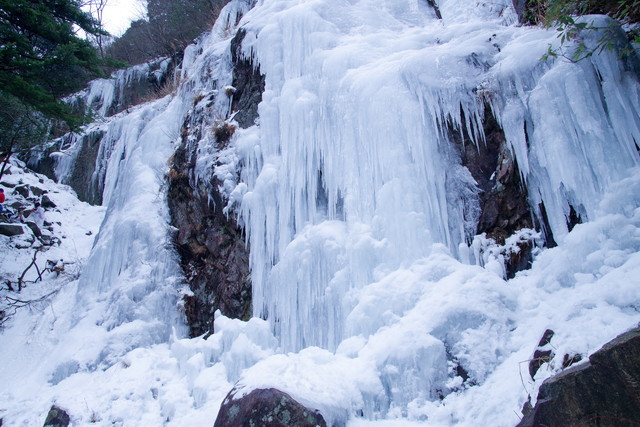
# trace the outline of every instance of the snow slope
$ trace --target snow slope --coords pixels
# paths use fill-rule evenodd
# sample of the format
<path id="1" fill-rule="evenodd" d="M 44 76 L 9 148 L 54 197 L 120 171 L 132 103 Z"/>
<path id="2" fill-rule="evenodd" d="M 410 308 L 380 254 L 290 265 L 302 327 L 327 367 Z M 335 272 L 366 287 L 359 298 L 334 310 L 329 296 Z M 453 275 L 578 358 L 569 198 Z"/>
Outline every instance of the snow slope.
<path id="1" fill-rule="evenodd" d="M 640 91 L 636 71 L 610 51 L 577 63 L 539 59 L 557 40 L 552 31 L 517 26 L 510 2 L 440 1 L 441 21 L 425 1 L 320 0 L 233 0 L 211 31 L 186 50 L 178 92 L 99 123 L 108 131 L 98 161 L 105 184 L 104 207 L 85 206 L 60 189 L 60 205 L 75 213 L 64 218 L 58 232 L 82 241 L 74 250 L 84 267 L 78 277 L 50 278 L 23 291 L 34 297 L 59 288 L 43 311 L 21 310 L 0 334 L 0 415 L 5 425 L 41 425 L 52 403 L 67 409 L 75 425 L 211 425 L 224 396 L 234 386 L 245 393 L 257 387 L 276 387 L 323 414 L 329 423 L 350 425 L 515 426 L 522 405 L 559 366 L 562 355 L 589 355 L 610 339 L 639 323 L 640 171 L 636 141 L 640 141 Z M 226 210 L 245 226 L 250 244 L 255 317 L 247 323 L 218 316 L 212 336 L 186 339 L 179 300 L 183 285 L 171 238 L 164 193 L 167 161 L 179 140 L 180 127 L 199 94 L 212 94 L 211 120 L 228 118 L 229 100 L 217 92 L 231 82 L 229 43 L 237 14 L 244 15 L 238 25 L 248 31 L 242 48 L 267 77 L 257 125 L 236 132 L 229 148 L 217 153 L 211 134 L 199 140 L 195 176 L 217 173 L 230 200 Z M 486 246 L 484 256 L 465 245 L 463 205 L 473 203 L 474 181 L 459 165 L 446 126 L 465 127 L 480 145 L 485 102 L 491 106 L 517 159 L 534 207 L 543 201 L 558 247 L 538 251 L 532 268 L 507 281 L 503 278 L 499 257 Z M 543 366 L 532 381 L 528 376 L 528 361 L 545 329 L 553 329 L 554 362 Z M 14 276 L 31 254 L 7 249 L 1 266 Z M 569 231 L 565 222 L 571 204 L 586 221 Z M 101 222 L 93 247 L 84 232 Z M 72 250 L 63 240 L 58 257 Z"/>

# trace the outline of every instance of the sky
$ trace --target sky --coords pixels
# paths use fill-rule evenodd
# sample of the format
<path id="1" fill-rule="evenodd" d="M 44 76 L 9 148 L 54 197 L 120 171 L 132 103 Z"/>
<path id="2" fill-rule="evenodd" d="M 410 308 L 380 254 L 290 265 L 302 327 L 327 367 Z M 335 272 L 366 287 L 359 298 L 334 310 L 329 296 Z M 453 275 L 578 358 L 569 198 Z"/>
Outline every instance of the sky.
<path id="1" fill-rule="evenodd" d="M 119 36 L 123 34 L 129 26 L 131 21 L 145 15 L 146 11 L 146 0 L 108 0 L 104 12 L 103 17 L 105 29 L 114 36 Z"/>

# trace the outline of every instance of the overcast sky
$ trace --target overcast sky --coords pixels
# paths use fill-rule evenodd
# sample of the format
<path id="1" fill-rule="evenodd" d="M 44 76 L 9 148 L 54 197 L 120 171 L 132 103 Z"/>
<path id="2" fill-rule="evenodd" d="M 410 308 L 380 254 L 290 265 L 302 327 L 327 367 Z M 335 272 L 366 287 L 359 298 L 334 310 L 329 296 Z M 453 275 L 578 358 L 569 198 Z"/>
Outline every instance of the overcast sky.
<path id="1" fill-rule="evenodd" d="M 108 0 L 108 1 L 103 14 L 103 18 L 105 29 L 114 36 L 120 36 L 128 28 L 131 21 L 143 17 L 146 12 L 146 0 Z"/>

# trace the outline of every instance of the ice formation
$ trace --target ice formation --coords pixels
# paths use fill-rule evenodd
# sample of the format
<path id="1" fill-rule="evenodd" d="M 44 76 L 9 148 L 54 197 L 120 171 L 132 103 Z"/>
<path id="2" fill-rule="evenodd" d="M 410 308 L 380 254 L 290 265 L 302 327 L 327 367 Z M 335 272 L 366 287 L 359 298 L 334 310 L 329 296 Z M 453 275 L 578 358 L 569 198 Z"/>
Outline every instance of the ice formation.
<path id="1" fill-rule="evenodd" d="M 637 64 L 606 51 L 579 62 L 540 59 L 550 45 L 559 46 L 553 31 L 519 26 L 510 1 L 478 2 L 439 0 L 439 12 L 422 0 L 232 0 L 211 30 L 185 51 L 175 94 L 107 118 L 86 131 L 105 131 L 93 178 L 104 187 L 105 216 L 73 296 L 75 304 L 61 322 L 45 316 L 56 339 L 47 346 L 66 349 L 36 373 L 29 390 L 44 382 L 45 389 L 35 401 L 16 391 L 7 395 L 7 419 L 29 419 L 19 406 L 26 401 L 45 413 L 51 400 L 67 406 L 80 425 L 88 424 L 97 411 L 105 425 L 189 425 L 212 422 L 222 399 L 233 385 L 242 392 L 259 387 L 277 387 L 322 413 L 330 423 L 356 425 L 382 424 L 400 420 L 431 425 L 514 425 L 523 402 L 556 367 L 540 372 L 534 381 L 521 381 L 520 370 L 545 327 L 556 329 L 557 352 L 586 354 L 640 321 L 638 289 L 633 280 L 640 272 L 640 168 L 640 90 Z M 187 118 L 207 124 L 234 118 L 225 89 L 232 82 L 229 43 L 238 28 L 246 30 L 242 51 L 267 78 L 256 125 L 237 131 L 225 151 L 218 151 L 210 132 L 193 142 L 197 148 L 193 185 L 208 185 L 211 173 L 218 177 L 228 201 L 225 212 L 236 217 L 245 228 L 250 249 L 255 318 L 246 323 L 217 316 L 213 336 L 187 339 L 179 316 L 180 272 L 171 246 L 164 187 L 167 162 L 180 139 L 180 128 Z M 542 203 L 558 247 L 540 252 L 531 270 L 505 282 L 498 250 L 475 251 L 466 245 L 465 231 L 474 226 L 462 210 L 473 204 L 479 190 L 453 149 L 451 132 L 465 132 L 476 145 L 485 143 L 481 125 L 488 107 L 501 125 L 527 187 L 533 212 L 540 219 Z M 92 84 L 86 101 L 102 113 L 128 74 L 123 72 L 111 80 Z M 75 152 L 73 146 L 56 170 L 63 183 Z M 569 231 L 566 219 L 572 207 L 586 222 Z M 109 391 L 107 398 L 85 384 L 88 377 Z M 24 349 L 18 333 L 6 335 Z"/>

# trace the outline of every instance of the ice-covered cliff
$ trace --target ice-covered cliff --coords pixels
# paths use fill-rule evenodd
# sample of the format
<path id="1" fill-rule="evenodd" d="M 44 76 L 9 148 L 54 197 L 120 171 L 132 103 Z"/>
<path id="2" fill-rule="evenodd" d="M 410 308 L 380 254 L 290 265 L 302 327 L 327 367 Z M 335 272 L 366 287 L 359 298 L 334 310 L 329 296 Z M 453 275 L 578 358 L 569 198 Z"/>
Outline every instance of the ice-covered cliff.
<path id="1" fill-rule="evenodd" d="M 101 134 L 88 184 L 101 190 L 105 216 L 80 278 L 51 303 L 57 310 L 32 316 L 22 313 L 0 338 L 12 348 L 0 351 L 0 360 L 11 360 L 25 376 L 5 373 L 0 378 L 7 385 L 0 415 L 8 425 L 38 424 L 53 402 L 67 410 L 77 424 L 188 425 L 213 422 L 224 397 L 234 386 L 236 398 L 259 388 L 276 388 L 323 415 L 329 424 L 516 425 L 524 402 L 534 398 L 542 381 L 562 369 L 562 357 L 587 356 L 610 339 L 639 323 L 640 223 L 640 89 L 637 56 L 621 59 L 614 48 L 575 63 L 561 58 L 540 60 L 550 46 L 559 46 L 554 31 L 520 25 L 510 0 L 488 2 L 399 0 L 231 0 L 212 29 L 185 50 L 172 94 L 107 117 L 85 130 Z M 253 317 L 245 322 L 216 313 L 211 334 L 189 339 L 184 317 L 196 318 L 202 324 L 191 331 L 207 331 L 208 321 L 189 312 L 202 301 L 207 310 L 226 309 L 217 297 L 207 300 L 208 283 L 198 265 L 219 273 L 231 254 L 250 271 Z M 527 364 L 545 330 L 551 328 L 554 359 L 529 377 Z M 57 178 L 66 183 L 82 149 L 76 144 L 57 155 Z M 113 82 L 94 84 L 89 95 L 103 111 L 124 73 Z M 194 211 L 203 221 L 183 227 L 170 218 L 169 207 L 182 216 Z M 228 295 L 246 299 L 246 289 L 228 284 Z M 248 255 L 227 248 L 245 237 Z M 35 356 L 16 361 L 15 356 L 36 346 Z M 46 353 L 53 354 L 43 366 L 27 375 Z M 585 43 L 596 43 L 598 34 L 583 33 Z M 184 263 L 184 254 L 208 261 Z M 516 258 L 525 271 L 508 270 Z M 243 268 L 236 270 L 237 281 L 245 280 Z M 36 335 L 26 339 L 30 324 Z M 242 66 L 249 80 L 238 77 Z"/>

